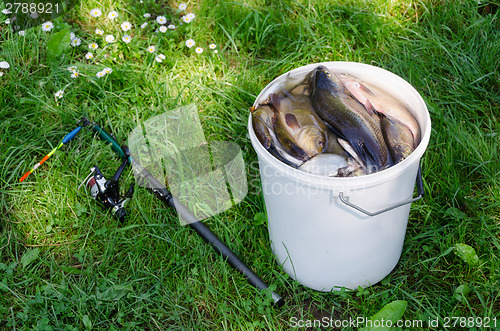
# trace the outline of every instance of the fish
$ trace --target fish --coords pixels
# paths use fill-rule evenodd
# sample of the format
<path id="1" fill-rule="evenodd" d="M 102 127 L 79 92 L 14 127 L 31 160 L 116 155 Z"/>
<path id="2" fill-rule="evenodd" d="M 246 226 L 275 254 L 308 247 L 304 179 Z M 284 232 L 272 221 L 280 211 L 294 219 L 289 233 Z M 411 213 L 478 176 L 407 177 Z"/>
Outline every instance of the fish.
<path id="1" fill-rule="evenodd" d="M 311 158 L 302 164 L 298 169 L 311 174 L 322 176 L 337 176 L 339 169 L 344 168 L 348 166 L 348 158 L 335 154 L 326 153 L 322 153 L 315 156 Z"/>
<path id="2" fill-rule="evenodd" d="M 258 105 L 257 107 L 253 107 L 250 109 L 252 116 L 252 126 L 255 134 L 260 142 L 264 148 L 269 149 L 272 143 L 272 139 L 270 131 L 274 130 L 274 125 L 275 119 L 273 110 L 269 106 L 263 105 Z"/>
<path id="3" fill-rule="evenodd" d="M 314 110 L 319 117 L 323 120 L 325 124 L 343 139 L 349 142 L 351 146 L 363 162 L 368 173 L 370 173 L 387 168 L 393 164 L 389 151 L 381 131 L 380 122 L 370 115 L 362 104 L 353 98 L 339 78 L 327 68 L 323 66 L 318 66 L 312 72 L 310 78 L 310 99 Z"/>
<path id="4" fill-rule="evenodd" d="M 282 94 L 271 93 L 268 98 L 270 104 L 274 108 L 276 120 L 275 131 L 278 138 L 287 151 L 294 156 L 304 161 L 318 154 L 323 152 L 327 144 L 326 126 L 314 112 L 311 105 L 308 97 L 304 95 L 286 96 Z M 306 154 L 297 155 L 297 148 Z"/>
<path id="5" fill-rule="evenodd" d="M 253 107 L 250 109 L 252 116 L 252 127 L 257 138 L 264 148 L 271 154 L 279 160 L 297 169 L 303 162 L 303 159 L 294 157 L 288 153 L 276 137 L 275 130 L 275 121 L 276 123 L 275 113 L 271 106 L 263 104 L 258 104 L 257 107 Z M 302 151 L 302 155 L 306 154 Z M 297 153 L 301 154 L 298 150 Z"/>
<path id="6" fill-rule="evenodd" d="M 292 75 L 290 71 L 286 76 L 283 82 L 280 90 L 286 95 L 309 95 L 309 82 L 310 76 L 309 78 L 310 72 L 306 76 L 299 74 Z"/>
<path id="7" fill-rule="evenodd" d="M 329 128 L 327 128 L 327 145 L 324 151 L 324 153 L 336 154 L 344 157 L 348 157 L 349 156 L 346 150 L 340 143 L 341 138 Z"/>
<path id="8" fill-rule="evenodd" d="M 358 176 L 364 173 L 360 164 L 352 158 L 330 153 L 321 153 L 311 158 L 298 167 L 299 170 L 316 175 L 332 177 L 339 177 Z"/>
<path id="9" fill-rule="evenodd" d="M 412 145 L 415 149 L 420 141 L 420 128 L 418 123 L 415 118 L 406 106 L 400 101 L 389 93 L 358 78 L 349 74 L 339 74 L 338 76 L 340 80 L 351 94 L 355 98 L 370 112 L 376 112 L 397 121 L 402 124 L 408 127 L 411 132 L 413 139 Z"/>
<path id="10" fill-rule="evenodd" d="M 381 120 L 381 125 L 383 133 L 390 151 L 392 157 L 395 163 L 397 163 L 401 161 L 410 155 L 414 150 L 413 140 L 414 138 L 411 131 L 408 127 L 396 120 L 384 116 Z"/>

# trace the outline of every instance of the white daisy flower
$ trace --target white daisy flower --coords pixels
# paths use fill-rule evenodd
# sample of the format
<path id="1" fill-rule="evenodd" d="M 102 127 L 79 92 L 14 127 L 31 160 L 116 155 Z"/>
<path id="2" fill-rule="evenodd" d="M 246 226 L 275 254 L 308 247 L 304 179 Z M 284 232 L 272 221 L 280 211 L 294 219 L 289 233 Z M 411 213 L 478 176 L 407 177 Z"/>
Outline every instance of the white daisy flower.
<path id="1" fill-rule="evenodd" d="M 145 18 L 148 18 L 152 15 L 150 13 L 146 13 L 142 16 Z"/>
<path id="2" fill-rule="evenodd" d="M 188 48 L 190 48 L 194 46 L 195 46 L 195 41 L 192 39 L 187 39 L 185 43 Z"/>
<path id="3" fill-rule="evenodd" d="M 160 63 L 166 58 L 164 54 L 159 54 L 159 55 L 155 57 L 155 60 Z"/>
<path id="4" fill-rule="evenodd" d="M 103 35 L 104 33 L 104 31 L 98 28 L 95 30 L 95 33 L 99 35 Z"/>
<path id="5" fill-rule="evenodd" d="M 6 23 L 7 25 L 11 23 L 11 20 L 10 19 L 6 19 L 5 21 L 5 25 Z"/>
<path id="6" fill-rule="evenodd" d="M 172 30 L 176 28 L 174 24 L 171 24 L 167 26 L 167 28 Z"/>
<path id="7" fill-rule="evenodd" d="M 63 97 L 64 91 L 65 90 L 60 90 L 56 92 L 55 93 L 55 98 L 57 99 L 61 99 Z"/>
<path id="8" fill-rule="evenodd" d="M 68 70 L 69 71 L 73 73 L 77 71 L 77 67 L 75 66 L 71 66 L 67 68 Z"/>
<path id="9" fill-rule="evenodd" d="M 158 16 L 156 19 L 157 22 L 162 25 L 165 24 L 166 24 L 167 21 L 165 17 L 163 16 Z"/>
<path id="10" fill-rule="evenodd" d="M 156 49 L 155 46 L 152 45 L 148 47 L 147 50 L 147 51 L 151 53 L 155 52 Z"/>
<path id="11" fill-rule="evenodd" d="M 210 50 L 211 49 L 215 49 L 216 48 L 216 44 L 213 43 L 209 45 Z"/>
<path id="12" fill-rule="evenodd" d="M 53 28 L 53 23 L 49 21 L 42 23 L 42 30 L 46 32 L 48 32 L 52 30 Z"/>
<path id="13" fill-rule="evenodd" d="M 112 20 L 113 20 L 119 16 L 117 12 L 116 11 L 113 11 L 109 12 L 107 17 Z"/>
<path id="14" fill-rule="evenodd" d="M 97 43 L 92 43 L 87 46 L 91 49 L 95 49 L 94 50 L 98 48 L 99 47 Z"/>
<path id="15" fill-rule="evenodd" d="M 109 74 L 113 71 L 112 68 L 108 67 L 105 68 L 101 71 L 105 74 Z"/>
<path id="16" fill-rule="evenodd" d="M 130 43 L 131 41 L 131 36 L 127 34 L 122 37 L 122 41 L 126 43 Z"/>
<path id="17" fill-rule="evenodd" d="M 218 53 L 218 50 L 214 50 L 213 53 Z"/>
<path id="18" fill-rule="evenodd" d="M 199 54 L 203 53 L 203 48 L 199 47 L 198 46 L 195 50 L 196 53 Z"/>
<path id="19" fill-rule="evenodd" d="M 186 3 L 183 3 L 179 4 L 179 8 L 178 6 L 179 10 L 180 10 L 182 11 L 186 9 L 187 7 Z"/>
<path id="20" fill-rule="evenodd" d="M 141 25 L 141 29 L 144 29 L 148 24 L 148 22 L 146 22 Z"/>
<path id="21" fill-rule="evenodd" d="M 189 23 L 194 20 L 195 16 L 196 15 L 192 13 L 188 13 L 190 14 L 185 15 L 181 18 L 183 22 L 188 23 Z"/>
<path id="22" fill-rule="evenodd" d="M 127 31 L 131 29 L 132 27 L 131 23 L 129 22 L 123 22 L 121 25 L 121 27 L 123 31 Z"/>
<path id="23" fill-rule="evenodd" d="M 71 40 L 71 46 L 76 47 L 80 45 L 81 44 L 81 40 L 80 38 L 76 38 L 75 36 L 75 38 Z"/>
<path id="24" fill-rule="evenodd" d="M 96 77 L 99 78 L 103 77 L 105 74 L 103 71 L 98 72 L 96 73 Z"/>
<path id="25" fill-rule="evenodd" d="M 86 60 L 87 58 L 88 60 L 93 58 L 93 53 L 89 52 L 85 55 Z"/>
<path id="26" fill-rule="evenodd" d="M 25 36 L 25 30 L 20 30 L 22 31 L 18 31 L 18 35 L 23 36 Z"/>
<path id="27" fill-rule="evenodd" d="M 71 78 L 77 78 L 79 75 L 79 73 L 80 72 L 76 71 L 71 74 Z"/>
<path id="28" fill-rule="evenodd" d="M 114 42 L 115 38 L 113 35 L 107 35 L 105 38 L 106 42 L 110 43 Z"/>
<path id="29" fill-rule="evenodd" d="M 98 8 L 95 8 L 90 11 L 90 15 L 93 17 L 100 17 L 102 15 L 102 11 Z"/>
<path id="30" fill-rule="evenodd" d="M 9 63 L 5 61 L 1 61 L 0 64 L 0 68 L 5 69 L 6 69 L 10 68 L 10 64 Z"/>
<path id="31" fill-rule="evenodd" d="M 3 14 L 7 14 L 5 15 L 12 13 L 7 9 L 3 9 L 2 12 Z"/>
<path id="32" fill-rule="evenodd" d="M 167 26 L 166 28 L 163 24 L 161 27 L 160 25 L 159 31 L 163 33 L 165 33 L 167 30 Z"/>

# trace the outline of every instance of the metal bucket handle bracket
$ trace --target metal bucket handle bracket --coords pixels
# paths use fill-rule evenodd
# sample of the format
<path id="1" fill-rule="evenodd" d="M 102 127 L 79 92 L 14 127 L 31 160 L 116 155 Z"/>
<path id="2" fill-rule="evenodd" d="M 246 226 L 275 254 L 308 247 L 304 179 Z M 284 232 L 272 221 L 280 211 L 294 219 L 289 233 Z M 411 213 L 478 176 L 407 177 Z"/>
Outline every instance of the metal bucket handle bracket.
<path id="1" fill-rule="evenodd" d="M 375 216 L 391 210 L 399 207 L 419 200 L 424 197 L 424 190 L 420 164 L 419 165 L 417 173 L 416 184 L 418 196 L 409 200 L 405 201 L 375 212 L 371 212 L 366 210 L 361 207 L 350 202 L 344 198 L 344 193 L 339 191 L 339 198 L 342 202 L 348 206 L 357 210 L 369 216 Z"/>

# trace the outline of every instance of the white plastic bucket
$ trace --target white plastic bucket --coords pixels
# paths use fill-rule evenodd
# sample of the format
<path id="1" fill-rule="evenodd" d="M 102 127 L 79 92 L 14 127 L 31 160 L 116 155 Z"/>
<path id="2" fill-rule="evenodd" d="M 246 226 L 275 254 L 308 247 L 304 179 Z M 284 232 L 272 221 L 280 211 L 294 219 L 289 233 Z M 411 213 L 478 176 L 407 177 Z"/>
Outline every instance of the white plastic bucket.
<path id="1" fill-rule="evenodd" d="M 410 109 L 419 124 L 421 131 L 421 142 L 411 155 L 399 163 L 383 171 L 357 177 L 324 177 L 311 174 L 295 169 L 281 162 L 273 156 L 260 144 L 253 130 L 250 116 L 248 126 L 251 142 L 258 157 L 263 192 L 268 218 L 268 228 L 273 252 L 286 273 L 305 286 L 320 291 L 338 290 L 343 287 L 351 289 L 373 285 L 387 276 L 396 265 L 401 255 L 410 209 L 409 203 L 374 216 L 369 216 L 343 203 L 339 198 L 340 193 L 350 203 L 372 212 L 379 211 L 412 199 L 420 159 L 427 147 L 430 138 L 431 124 L 429 113 L 423 99 L 411 85 L 397 75 L 380 68 L 365 64 L 349 62 L 326 62 L 300 67 L 275 79 L 257 97 L 254 106 L 261 102 L 283 82 L 286 77 L 301 77 L 319 65 L 323 65 L 337 72 L 349 73 L 390 92 Z"/>

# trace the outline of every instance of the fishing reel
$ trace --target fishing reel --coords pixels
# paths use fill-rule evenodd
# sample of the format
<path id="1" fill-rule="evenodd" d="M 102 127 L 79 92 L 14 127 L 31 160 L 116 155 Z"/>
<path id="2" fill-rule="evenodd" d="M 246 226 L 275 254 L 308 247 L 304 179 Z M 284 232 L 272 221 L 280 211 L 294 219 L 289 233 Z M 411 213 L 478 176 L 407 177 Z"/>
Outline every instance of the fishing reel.
<path id="1" fill-rule="evenodd" d="M 134 183 L 132 183 L 124 196 L 120 196 L 119 179 L 124 169 L 129 163 L 130 152 L 127 146 L 123 145 L 122 149 L 125 155 L 121 164 L 111 180 L 107 180 L 97 166 L 92 167 L 86 185 L 90 190 L 91 196 L 100 203 L 103 209 L 111 209 L 116 218 L 123 223 L 128 214 L 127 210 L 125 208 L 126 205 L 132 197 L 134 188 Z"/>

